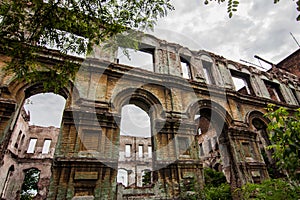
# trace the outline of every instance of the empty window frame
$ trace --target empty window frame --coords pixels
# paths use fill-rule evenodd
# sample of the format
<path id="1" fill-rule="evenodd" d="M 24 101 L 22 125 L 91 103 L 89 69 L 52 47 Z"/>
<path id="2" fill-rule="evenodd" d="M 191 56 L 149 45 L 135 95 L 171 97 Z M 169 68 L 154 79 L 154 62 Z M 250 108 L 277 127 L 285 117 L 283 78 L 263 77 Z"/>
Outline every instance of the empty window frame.
<path id="1" fill-rule="evenodd" d="M 14 147 L 17 148 L 18 148 L 20 142 L 21 134 L 22 136 L 22 131 L 20 130 L 17 138 L 15 142 L 15 143 Z"/>
<path id="2" fill-rule="evenodd" d="M 200 156 L 204 156 L 204 152 L 203 145 L 201 142 L 199 145 L 199 152 Z"/>
<path id="3" fill-rule="evenodd" d="M 152 158 L 152 146 L 148 146 L 148 157 L 151 158 Z"/>
<path id="4" fill-rule="evenodd" d="M 34 153 L 36 144 L 37 143 L 37 139 L 35 138 L 31 138 L 29 142 L 28 149 L 27 148 L 27 153 Z"/>
<path id="5" fill-rule="evenodd" d="M 142 69 L 153 72 L 154 70 L 154 49 L 152 48 L 141 48 L 138 50 L 136 50 L 128 48 L 119 47 L 118 50 L 117 54 L 118 54 L 117 62 L 120 64 L 126 65 Z"/>
<path id="6" fill-rule="evenodd" d="M 182 57 L 180 57 L 181 66 L 182 76 L 183 78 L 187 79 L 191 79 L 191 73 L 190 62 L 186 59 Z"/>
<path id="7" fill-rule="evenodd" d="M 291 88 L 291 90 L 298 104 L 299 106 L 300 104 L 300 98 L 299 98 L 295 89 Z"/>
<path id="8" fill-rule="evenodd" d="M 236 91 L 243 94 L 253 94 L 253 90 L 250 83 L 250 78 L 248 74 L 246 74 L 231 70 L 232 79 L 234 84 L 235 88 Z"/>
<path id="9" fill-rule="evenodd" d="M 180 155 L 190 155 L 190 149 L 189 138 L 185 137 L 178 137 L 178 141 L 179 151 Z"/>
<path id="10" fill-rule="evenodd" d="M 215 81 L 214 80 L 212 71 L 213 63 L 205 60 L 202 60 L 202 64 L 203 68 L 204 76 L 206 80 L 206 83 L 209 84 L 215 84 Z"/>
<path id="11" fill-rule="evenodd" d="M 125 157 L 131 157 L 131 145 L 130 144 L 126 144 L 125 147 Z"/>
<path id="12" fill-rule="evenodd" d="M 208 139 L 207 142 L 208 147 L 207 145 L 208 148 L 208 152 L 211 153 L 213 151 L 212 146 L 211 139 Z"/>
<path id="13" fill-rule="evenodd" d="M 138 154 L 139 158 L 142 158 L 143 156 L 143 145 L 139 145 L 138 148 Z"/>
<path id="14" fill-rule="evenodd" d="M 280 90 L 280 85 L 273 82 L 267 81 L 266 80 L 264 81 L 268 91 L 270 95 L 270 98 L 273 100 L 278 101 L 285 102 L 284 98 Z"/>
<path id="15" fill-rule="evenodd" d="M 50 149 L 51 141 L 51 139 L 45 139 L 44 142 L 42 152 L 42 154 L 48 154 Z"/>

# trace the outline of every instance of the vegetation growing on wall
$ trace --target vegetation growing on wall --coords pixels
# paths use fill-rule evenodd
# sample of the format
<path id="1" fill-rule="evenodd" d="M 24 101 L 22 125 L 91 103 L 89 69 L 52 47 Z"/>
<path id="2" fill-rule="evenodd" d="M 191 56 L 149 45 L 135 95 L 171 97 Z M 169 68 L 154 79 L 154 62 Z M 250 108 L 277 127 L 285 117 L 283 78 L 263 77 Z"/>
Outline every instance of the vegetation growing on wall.
<path id="1" fill-rule="evenodd" d="M 275 200 L 279 199 L 286 200 L 292 200 L 299 199 L 300 197 L 300 186 L 298 185 L 294 182 L 290 182 L 286 180 L 282 179 L 268 179 L 259 184 L 248 183 L 245 185 L 240 189 L 239 190 L 245 200 L 251 199 L 264 200 Z"/>
<path id="2" fill-rule="evenodd" d="M 226 178 L 222 172 L 218 172 L 214 170 L 209 168 L 205 168 L 204 171 L 204 177 L 205 185 L 203 189 L 204 190 L 195 190 L 195 187 L 192 187 L 187 190 L 186 186 L 182 188 L 181 194 L 180 198 L 184 200 L 216 200 L 220 199 L 224 200 L 228 200 L 232 199 L 231 194 L 230 185 L 226 182 Z M 195 183 L 192 184 L 195 185 Z"/>
<path id="3" fill-rule="evenodd" d="M 280 168 L 278 169 L 286 170 L 292 179 L 296 180 L 300 180 L 300 176 L 299 172 L 300 166 L 300 107 L 291 114 L 287 109 L 288 108 L 280 107 L 276 109 L 274 105 L 269 105 L 267 109 L 268 113 L 265 115 L 271 119 L 271 121 L 268 125 L 268 129 L 270 133 L 270 140 L 272 144 L 268 147 L 271 149 L 274 149 L 273 158 L 277 161 L 276 165 Z"/>
<path id="4" fill-rule="evenodd" d="M 25 173 L 24 181 L 23 182 L 20 195 L 21 195 L 20 200 L 29 200 L 34 199 L 38 191 L 38 183 L 39 179 L 40 171 L 34 168 L 27 170 Z"/>

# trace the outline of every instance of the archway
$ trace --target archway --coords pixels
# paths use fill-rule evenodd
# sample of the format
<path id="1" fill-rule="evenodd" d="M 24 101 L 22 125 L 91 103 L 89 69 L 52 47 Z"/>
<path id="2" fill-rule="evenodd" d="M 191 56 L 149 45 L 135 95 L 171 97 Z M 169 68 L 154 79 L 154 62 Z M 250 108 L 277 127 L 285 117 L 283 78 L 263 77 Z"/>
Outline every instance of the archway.
<path id="1" fill-rule="evenodd" d="M 229 145 L 228 130 L 229 123 L 230 121 L 230 117 L 227 112 L 223 109 L 218 109 L 220 106 L 212 102 L 200 102 L 195 105 L 198 105 L 198 108 L 193 107 L 196 111 L 193 116 L 194 123 L 196 124 L 196 139 L 198 142 L 199 152 L 199 156 L 203 163 L 203 168 L 210 168 L 220 172 L 223 172 L 226 177 L 228 183 L 230 182 L 231 176 L 231 167 L 232 157 Z"/>
<path id="2" fill-rule="evenodd" d="M 257 133 L 256 138 L 257 143 L 258 141 L 258 146 L 260 150 L 261 155 L 264 162 L 269 175 L 272 178 L 278 178 L 283 176 L 283 174 L 277 169 L 275 160 L 272 158 L 273 150 L 274 149 L 268 149 L 268 146 L 271 145 L 271 141 L 269 139 L 269 133 L 267 129 L 267 126 L 270 121 L 262 115 L 264 114 L 262 113 L 257 111 L 253 111 L 248 115 L 248 119 L 249 125 L 252 130 Z"/>
<path id="3" fill-rule="evenodd" d="M 143 172 L 146 169 L 152 169 L 152 155 L 151 124 L 151 120 L 147 112 L 143 110 L 144 106 L 140 107 L 136 105 L 141 105 L 140 101 L 134 100 L 131 104 L 123 105 L 121 113 L 120 136 L 119 156 L 118 165 L 118 176 L 116 177 L 121 177 L 124 171 L 119 169 L 125 169 L 127 174 L 128 179 L 124 185 L 124 186 L 135 187 L 143 187 Z M 120 178 L 119 181 L 123 182 Z"/>

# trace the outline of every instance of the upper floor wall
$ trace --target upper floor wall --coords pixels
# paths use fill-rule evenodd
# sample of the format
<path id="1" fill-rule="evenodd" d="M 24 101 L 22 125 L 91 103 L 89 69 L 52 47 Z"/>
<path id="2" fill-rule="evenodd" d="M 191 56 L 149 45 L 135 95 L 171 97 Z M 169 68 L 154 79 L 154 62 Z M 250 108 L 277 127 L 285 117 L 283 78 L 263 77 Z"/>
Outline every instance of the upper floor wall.
<path id="1" fill-rule="evenodd" d="M 126 57 L 120 48 L 96 48 L 93 55 L 91 57 L 119 64 L 132 66 L 158 74 L 170 75 L 180 77 L 187 80 L 190 85 L 202 83 L 221 88 L 231 93 L 235 93 L 241 96 L 247 96 L 250 98 L 264 98 L 271 102 L 300 106 L 300 90 L 299 77 L 284 70 L 279 70 L 261 71 L 256 68 L 232 61 L 225 58 L 203 50 L 197 51 L 193 51 L 174 43 L 169 43 L 163 40 L 160 40 L 150 35 L 144 35 L 136 51 L 128 50 L 129 58 Z M 131 62 L 122 62 L 127 59 Z"/>

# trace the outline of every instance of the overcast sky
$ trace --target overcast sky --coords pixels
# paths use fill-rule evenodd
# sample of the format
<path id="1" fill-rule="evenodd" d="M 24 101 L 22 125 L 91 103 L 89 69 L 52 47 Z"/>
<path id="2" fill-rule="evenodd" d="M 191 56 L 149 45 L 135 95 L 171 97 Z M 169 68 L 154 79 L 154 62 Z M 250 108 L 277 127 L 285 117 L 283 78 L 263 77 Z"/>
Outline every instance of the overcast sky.
<path id="1" fill-rule="evenodd" d="M 257 55 L 276 64 L 281 60 L 299 48 L 289 33 L 292 32 L 296 39 L 300 42 L 300 22 L 295 21 L 298 14 L 295 1 L 289 0 L 281 0 L 278 4 L 274 4 L 272 0 L 241 0 L 237 11 L 232 18 L 228 18 L 227 9 L 227 3 L 219 4 L 214 1 L 209 1 L 209 5 L 204 5 L 204 0 L 170 0 L 175 7 L 175 11 L 170 12 L 168 16 L 159 20 L 155 29 L 154 35 L 165 40 L 175 42 L 194 50 L 206 50 L 222 56 L 228 59 L 238 61 L 241 59 L 259 64 L 253 55 Z"/>
<path id="2" fill-rule="evenodd" d="M 282 0 L 277 4 L 273 4 L 273 0 L 241 0 L 238 10 L 230 20 L 228 17 L 226 3 L 220 4 L 210 1 L 209 5 L 204 5 L 203 0 L 170 0 L 175 7 L 175 11 L 170 12 L 166 18 L 159 19 L 154 32 L 149 32 L 161 39 L 171 42 L 175 42 L 194 50 L 206 50 L 225 57 L 230 60 L 238 61 L 241 59 L 259 64 L 253 55 L 257 55 L 276 64 L 280 61 L 299 48 L 289 33 L 292 32 L 296 39 L 300 42 L 300 22 L 295 21 L 298 14 L 295 1 L 289 0 Z M 32 98 L 33 104 L 28 106 L 31 111 L 31 123 L 36 125 L 51 126 L 59 126 L 63 107 L 64 107 L 64 99 L 49 95 L 42 95 L 38 98 Z M 134 109 L 129 109 L 130 113 Z"/>

